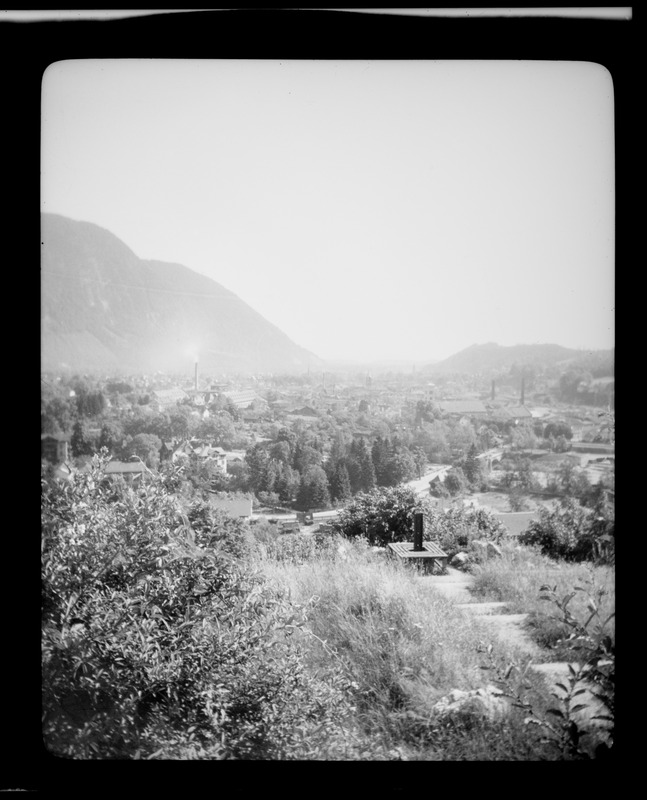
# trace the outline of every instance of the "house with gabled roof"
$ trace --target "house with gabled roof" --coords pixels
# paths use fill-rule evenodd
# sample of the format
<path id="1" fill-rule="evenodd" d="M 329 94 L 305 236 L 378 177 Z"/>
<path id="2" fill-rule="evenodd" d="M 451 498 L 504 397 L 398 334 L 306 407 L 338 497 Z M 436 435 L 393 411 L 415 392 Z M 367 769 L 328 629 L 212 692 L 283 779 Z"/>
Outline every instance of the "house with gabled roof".
<path id="1" fill-rule="evenodd" d="M 506 406 L 504 410 L 508 414 L 510 419 L 514 419 L 516 421 L 521 421 L 532 420 L 533 418 L 532 412 L 526 407 L 522 405 L 517 406 Z"/>
<path id="2" fill-rule="evenodd" d="M 117 460 L 111 460 L 104 469 L 104 473 L 107 477 L 122 478 L 127 482 L 132 482 L 140 478 L 145 474 L 152 474 L 150 469 L 140 460 L 124 462 Z"/>
<path id="3" fill-rule="evenodd" d="M 242 409 L 247 408 L 251 405 L 258 399 L 258 395 L 254 389 L 241 389 L 239 390 L 229 391 L 223 392 L 223 396 L 237 408 Z"/>
<path id="4" fill-rule="evenodd" d="M 306 423 L 315 421 L 320 416 L 318 412 L 310 406 L 307 405 L 288 412 L 288 417 L 293 420 L 301 420 Z"/>
<path id="5" fill-rule="evenodd" d="M 194 438 L 183 442 L 175 447 L 171 457 L 174 462 L 179 457 L 184 455 L 201 463 L 212 463 L 216 465 L 217 470 L 225 474 L 227 470 L 227 453 L 220 447 L 214 446 L 210 443 L 204 440 Z"/>
<path id="6" fill-rule="evenodd" d="M 166 440 L 162 442 L 159 453 L 160 457 L 160 461 L 167 461 L 171 460 L 177 446 L 175 442 Z"/>

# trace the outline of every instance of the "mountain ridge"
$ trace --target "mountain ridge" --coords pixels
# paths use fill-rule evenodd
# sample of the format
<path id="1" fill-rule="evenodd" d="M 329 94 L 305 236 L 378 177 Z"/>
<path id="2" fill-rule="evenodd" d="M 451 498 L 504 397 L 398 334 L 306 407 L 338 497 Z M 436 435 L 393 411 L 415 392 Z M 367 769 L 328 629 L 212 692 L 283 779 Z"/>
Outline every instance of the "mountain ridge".
<path id="1" fill-rule="evenodd" d="M 518 367 L 551 366 L 590 362 L 593 366 L 611 375 L 613 370 L 614 350 L 575 349 L 552 343 L 520 344 L 507 346 L 490 342 L 483 344 L 474 344 L 443 360 L 425 364 L 421 371 L 431 374 L 461 373 L 465 374 L 492 373 L 510 369 L 514 364 Z"/>
<path id="2" fill-rule="evenodd" d="M 95 223 L 73 220 L 62 215 L 42 212 L 41 217 L 41 360 L 43 369 L 73 368 L 114 370 L 120 368 L 167 371 L 184 370 L 196 353 L 203 367 L 219 372 L 298 372 L 321 367 L 324 361 L 295 343 L 284 333 L 224 286 L 184 265 L 166 261 L 141 259 L 118 237 Z"/>

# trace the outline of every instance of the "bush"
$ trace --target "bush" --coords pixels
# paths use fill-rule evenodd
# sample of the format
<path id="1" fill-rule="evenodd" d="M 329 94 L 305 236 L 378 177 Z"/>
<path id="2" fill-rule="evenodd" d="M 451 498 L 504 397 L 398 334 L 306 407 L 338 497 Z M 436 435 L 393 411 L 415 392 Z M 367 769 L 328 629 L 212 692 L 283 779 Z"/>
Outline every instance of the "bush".
<path id="1" fill-rule="evenodd" d="M 303 650 L 293 644 L 293 633 L 305 625 L 305 611 L 222 548 L 208 546 L 214 527 L 197 525 L 194 531 L 177 498 L 166 492 L 163 479 L 153 476 L 136 488 L 103 482 L 106 456 L 94 458 L 91 470 L 64 485 L 42 480 L 42 651 L 43 735 L 47 748 L 55 755 L 71 758 L 252 758 L 279 759 L 323 757 L 331 746 L 342 756 L 348 746 L 343 729 L 351 711 L 347 677 L 334 665 L 315 677 L 304 671 Z M 215 527 L 220 531 L 232 523 L 219 519 Z"/>
<path id="2" fill-rule="evenodd" d="M 195 544 L 204 548 L 218 548 L 222 551 L 238 559 L 248 559 L 256 553 L 256 540 L 246 520 L 231 517 L 224 511 L 213 507 L 207 502 L 195 499 L 187 509 L 187 520 L 193 532 Z"/>
<path id="3" fill-rule="evenodd" d="M 506 529 L 492 513 L 482 508 L 458 507 L 440 511 L 433 509 L 428 509 L 425 514 L 425 538 L 433 538 L 451 559 L 457 553 L 467 549 L 475 539 L 491 541 L 498 544 L 506 535 Z"/>
<path id="4" fill-rule="evenodd" d="M 280 503 L 280 499 L 279 494 L 275 492 L 259 491 L 256 496 L 258 501 L 258 505 L 264 507 L 277 507 Z"/>
<path id="5" fill-rule="evenodd" d="M 358 493 L 340 513 L 332 525 L 334 531 L 350 538 L 366 538 L 372 545 L 384 545 L 390 542 L 408 540 L 412 537 L 413 513 L 419 505 L 415 492 L 407 487 L 378 488 L 367 492 Z"/>
<path id="6" fill-rule="evenodd" d="M 446 476 L 444 483 L 445 487 L 451 496 L 455 496 L 464 493 L 470 488 L 470 484 L 461 467 L 453 467 Z"/>
<path id="7" fill-rule="evenodd" d="M 539 547 L 542 553 L 552 558 L 559 558 L 570 561 L 583 561 L 588 560 L 609 563 L 613 562 L 615 545 L 614 530 L 614 511 L 612 505 L 603 501 L 590 510 L 573 499 L 564 497 L 559 505 L 555 505 L 552 510 L 540 508 L 539 519 L 531 522 L 527 530 L 519 536 L 519 543 Z"/>
<path id="8" fill-rule="evenodd" d="M 492 661 L 483 668 L 494 669 L 496 682 L 515 705 L 526 713 L 525 723 L 539 729 L 543 736 L 542 741 L 551 746 L 562 760 L 586 760 L 613 756 L 615 715 L 615 644 L 608 627 L 615 613 L 602 612 L 602 599 L 608 591 L 591 580 L 584 586 L 577 586 L 562 596 L 556 585 L 543 584 L 539 600 L 550 602 L 560 613 L 551 616 L 564 630 L 564 638 L 557 644 L 567 649 L 568 675 L 550 689 L 551 702 L 548 707 L 541 701 L 528 678 L 530 661 L 522 664 L 513 661 L 503 670 Z M 578 594 L 584 598 L 585 610 L 577 614 L 570 604 Z M 489 647 L 486 652 L 491 656 L 493 648 Z"/>

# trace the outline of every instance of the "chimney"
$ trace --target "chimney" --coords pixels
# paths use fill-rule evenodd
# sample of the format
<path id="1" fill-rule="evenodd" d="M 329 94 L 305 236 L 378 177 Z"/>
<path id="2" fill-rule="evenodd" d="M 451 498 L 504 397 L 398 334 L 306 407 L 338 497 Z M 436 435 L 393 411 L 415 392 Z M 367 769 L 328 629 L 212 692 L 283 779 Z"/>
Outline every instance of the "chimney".
<path id="1" fill-rule="evenodd" d="M 492 380 L 491 387 L 491 400 L 494 401 L 495 397 L 495 382 L 496 381 Z"/>
<path id="2" fill-rule="evenodd" d="M 197 393 L 198 387 L 198 361 L 195 362 L 194 384 L 194 388 Z"/>
<path id="3" fill-rule="evenodd" d="M 523 407 L 525 400 L 525 379 L 526 378 L 522 377 L 521 384 L 521 394 L 520 403 Z"/>
<path id="4" fill-rule="evenodd" d="M 413 551 L 419 552 L 423 550 L 423 538 L 424 516 L 422 512 L 416 512 L 414 515 L 414 527 L 413 544 L 414 542 Z"/>

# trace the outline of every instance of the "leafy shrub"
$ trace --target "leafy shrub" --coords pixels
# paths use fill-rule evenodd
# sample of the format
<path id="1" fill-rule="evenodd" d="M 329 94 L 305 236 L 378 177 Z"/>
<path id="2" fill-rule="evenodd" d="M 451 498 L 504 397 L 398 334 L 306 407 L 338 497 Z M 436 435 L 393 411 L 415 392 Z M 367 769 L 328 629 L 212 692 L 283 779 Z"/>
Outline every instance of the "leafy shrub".
<path id="1" fill-rule="evenodd" d="M 453 467 L 448 473 L 444 482 L 445 487 L 451 496 L 455 496 L 465 492 L 469 489 L 470 483 L 461 467 Z"/>
<path id="2" fill-rule="evenodd" d="M 563 596 L 557 591 L 557 586 L 545 584 L 541 588 L 540 600 L 549 602 L 560 612 L 554 618 L 567 632 L 561 645 L 565 645 L 569 651 L 568 676 L 548 691 L 552 700 L 547 707 L 541 702 L 528 679 L 530 663 L 520 664 L 511 661 L 504 670 L 494 663 L 491 645 L 486 651 L 491 660 L 483 668 L 494 670 L 496 682 L 515 705 L 526 713 L 525 724 L 537 727 L 543 735 L 542 741 L 552 747 L 562 760 L 581 760 L 606 757 L 613 755 L 615 714 L 615 644 L 607 628 L 615 614 L 601 614 L 601 600 L 606 592 L 589 581 L 587 587 L 577 586 Z M 584 595 L 587 609 L 583 615 L 574 614 L 569 605 L 578 593 Z"/>
<path id="3" fill-rule="evenodd" d="M 531 522 L 526 531 L 519 535 L 519 543 L 539 547 L 542 553 L 552 558 L 559 558 L 571 561 L 583 561 L 588 560 L 612 563 L 614 555 L 615 540 L 614 535 L 614 516 L 612 504 L 601 504 L 590 510 L 571 498 L 563 498 L 559 505 L 555 505 L 552 510 L 540 508 L 539 519 Z"/>
<path id="4" fill-rule="evenodd" d="M 413 514 L 419 504 L 415 493 L 410 487 L 399 487 L 374 489 L 367 492 L 358 493 L 340 513 L 332 525 L 334 531 L 350 538 L 366 538 L 372 545 L 384 545 L 390 542 L 407 540 L 412 537 Z"/>
<path id="5" fill-rule="evenodd" d="M 522 489 L 518 487 L 513 487 L 509 492 L 508 497 L 510 512 L 517 512 L 529 510 L 530 505 L 524 494 Z"/>
<path id="6" fill-rule="evenodd" d="M 216 509 L 207 502 L 199 500 L 194 500 L 187 509 L 187 520 L 193 532 L 195 544 L 201 547 L 216 547 L 238 559 L 248 558 L 255 554 L 256 548 L 256 540 L 246 520 L 231 517 L 221 509 Z"/>
<path id="7" fill-rule="evenodd" d="M 153 476 L 136 488 L 103 482 L 106 457 L 95 457 L 90 471 L 64 484 L 42 480 L 42 653 L 43 735 L 47 748 L 56 755 L 74 758 L 317 758 L 333 743 L 340 758 L 350 745 L 342 734 L 350 712 L 348 679 L 334 664 L 315 677 L 304 671 L 302 649 L 293 644 L 293 634 L 305 624 L 305 611 L 222 548 L 203 547 L 213 530 L 198 520 L 196 534 L 177 499 L 165 490 L 163 479 Z M 231 524 L 219 518 L 216 528 Z"/>
<path id="8" fill-rule="evenodd" d="M 429 508 L 425 514 L 425 538 L 434 538 L 451 559 L 457 553 L 468 548 L 475 539 L 491 541 L 498 544 L 506 534 L 506 529 L 496 517 L 486 509 L 469 507 L 456 507 L 441 511 Z"/>
<path id="9" fill-rule="evenodd" d="M 263 491 L 259 491 L 256 496 L 258 501 L 258 505 L 265 507 L 274 507 L 278 506 L 280 502 L 280 498 L 278 493 L 274 492 Z"/>

